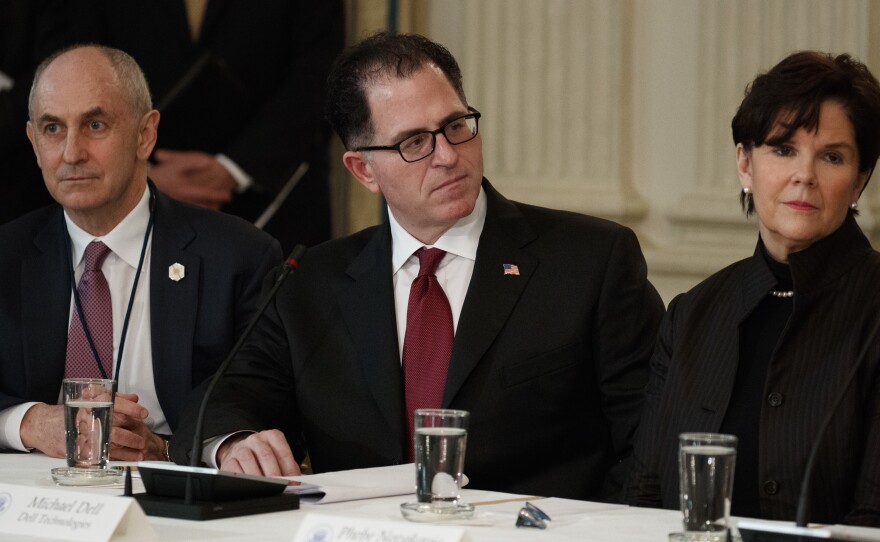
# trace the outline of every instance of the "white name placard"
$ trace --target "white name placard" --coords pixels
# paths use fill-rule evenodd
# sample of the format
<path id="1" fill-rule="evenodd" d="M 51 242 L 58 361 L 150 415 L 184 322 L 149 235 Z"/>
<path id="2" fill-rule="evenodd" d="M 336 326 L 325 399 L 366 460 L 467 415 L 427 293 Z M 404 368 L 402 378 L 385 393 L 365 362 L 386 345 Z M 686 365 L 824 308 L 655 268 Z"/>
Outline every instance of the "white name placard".
<path id="1" fill-rule="evenodd" d="M 144 541 L 159 541 L 139 505 L 131 498 L 37 487 L 0 484 L 0 534 L 13 534 L 82 542 L 135 540 Z"/>
<path id="2" fill-rule="evenodd" d="M 302 522 L 292 542 L 460 542 L 464 535 L 464 529 L 459 526 L 443 526 L 418 523 L 387 521 L 323 514 L 308 513 Z"/>

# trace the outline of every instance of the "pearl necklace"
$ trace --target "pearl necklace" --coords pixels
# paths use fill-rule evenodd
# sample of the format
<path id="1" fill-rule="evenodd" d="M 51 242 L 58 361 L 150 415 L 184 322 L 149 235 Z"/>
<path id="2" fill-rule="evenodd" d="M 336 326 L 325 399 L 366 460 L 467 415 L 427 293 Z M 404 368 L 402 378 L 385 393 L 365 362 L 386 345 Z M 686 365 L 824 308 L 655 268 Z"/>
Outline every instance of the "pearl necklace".
<path id="1" fill-rule="evenodd" d="M 777 298 L 791 298 L 795 295 L 793 291 L 788 291 L 770 290 L 769 293 L 773 296 Z"/>

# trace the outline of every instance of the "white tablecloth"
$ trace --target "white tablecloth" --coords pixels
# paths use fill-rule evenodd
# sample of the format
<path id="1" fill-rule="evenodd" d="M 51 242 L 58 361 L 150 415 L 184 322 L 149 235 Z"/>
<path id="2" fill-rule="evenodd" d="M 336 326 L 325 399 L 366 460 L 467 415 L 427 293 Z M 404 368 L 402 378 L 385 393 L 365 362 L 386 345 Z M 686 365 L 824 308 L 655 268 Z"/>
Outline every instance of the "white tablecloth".
<path id="1" fill-rule="evenodd" d="M 554 518 L 545 531 L 514 528 L 516 513 L 523 504 L 520 500 L 498 503 L 494 502 L 522 498 L 518 495 L 465 489 L 462 499 L 476 505 L 476 521 L 484 525 L 466 525 L 466 540 L 474 542 L 528 541 L 565 541 L 618 542 L 665 541 L 667 533 L 680 528 L 680 514 L 674 511 L 643 509 L 560 499 L 543 499 L 535 502 Z M 399 504 L 413 498 L 403 496 L 321 505 L 303 504 L 300 510 L 200 522 L 151 517 L 149 521 L 162 541 L 291 541 L 306 514 L 312 512 L 404 522 L 399 512 Z M 59 488 L 52 482 L 49 472 L 52 467 L 64 466 L 65 461 L 36 454 L 0 454 L 0 483 Z M 111 495 L 122 494 L 119 488 L 64 488 L 71 491 L 94 492 Z M 135 480 L 134 492 L 144 490 L 139 480 Z"/>

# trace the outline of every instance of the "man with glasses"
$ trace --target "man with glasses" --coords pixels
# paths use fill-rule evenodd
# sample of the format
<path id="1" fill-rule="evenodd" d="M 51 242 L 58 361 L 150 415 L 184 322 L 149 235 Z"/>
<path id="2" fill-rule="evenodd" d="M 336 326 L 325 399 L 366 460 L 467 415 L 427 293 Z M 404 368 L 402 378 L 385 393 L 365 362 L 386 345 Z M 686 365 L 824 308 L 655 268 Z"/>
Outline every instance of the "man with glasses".
<path id="1" fill-rule="evenodd" d="M 447 49 L 420 36 L 382 33 L 349 49 L 337 60 L 329 79 L 328 117 L 345 144 L 344 165 L 365 188 L 386 198 L 389 222 L 311 249 L 294 277 L 289 280 L 220 385 L 208 416 L 206 460 L 228 470 L 271 475 L 296 473 L 306 451 L 317 472 L 396 464 L 413 460 L 412 411 L 417 408 L 456 408 L 471 412 L 465 470 L 473 487 L 520 493 L 590 499 L 616 499 L 625 473 L 631 437 L 638 421 L 649 358 L 664 307 L 647 279 L 644 259 L 632 231 L 604 220 L 511 202 L 501 196 L 483 176 L 480 114 L 465 101 L 459 68 Z M 188 461 L 197 396 L 171 448 L 177 462 Z"/>

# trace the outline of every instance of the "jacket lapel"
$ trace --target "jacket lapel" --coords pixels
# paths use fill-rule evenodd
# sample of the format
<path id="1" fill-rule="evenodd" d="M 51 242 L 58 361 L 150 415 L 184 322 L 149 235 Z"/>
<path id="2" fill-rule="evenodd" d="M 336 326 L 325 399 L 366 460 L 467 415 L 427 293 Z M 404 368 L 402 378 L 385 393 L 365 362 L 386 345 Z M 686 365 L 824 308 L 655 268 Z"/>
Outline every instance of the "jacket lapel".
<path id="1" fill-rule="evenodd" d="M 192 384 L 192 350 L 200 288 L 200 258 L 187 252 L 186 247 L 197 234 L 181 214 L 171 212 L 167 198 L 156 192 L 156 205 L 151 245 L 150 268 L 150 305 L 151 339 L 154 375 L 158 397 L 171 427 L 176 427 L 176 419 L 171 419 L 176 409 L 163 408 L 170 402 L 178 402 L 187 395 Z M 182 264 L 186 273 L 182 280 L 174 281 L 169 278 L 169 267 L 176 263 Z"/>
<path id="2" fill-rule="evenodd" d="M 536 237 L 528 224 L 514 205 L 495 191 L 488 182 L 484 181 L 483 186 L 487 195 L 487 216 L 480 239 L 473 273 L 457 327 L 442 405 L 447 408 L 504 326 L 538 264 L 537 258 L 521 248 Z M 519 274 L 504 275 L 504 264 L 517 265 Z"/>
<path id="3" fill-rule="evenodd" d="M 347 273 L 354 280 L 350 286 L 339 291 L 337 301 L 352 338 L 353 345 L 362 369 L 365 381 L 388 424 L 395 442 L 403 443 L 404 411 L 403 383 L 397 338 L 391 263 L 392 244 L 389 225 L 379 226 L 372 239 L 347 269 Z"/>
<path id="4" fill-rule="evenodd" d="M 21 300 L 29 300 L 22 304 L 22 325 L 25 354 L 25 368 L 27 387 L 24 396 L 52 404 L 57 401 L 64 372 L 71 293 L 70 255 L 64 240 L 67 234 L 61 209 L 59 206 L 44 228 L 34 238 L 35 250 L 22 260 Z"/>
<path id="5" fill-rule="evenodd" d="M 722 324 L 712 326 L 713 341 L 718 345 L 717 350 L 720 359 L 706 360 L 696 384 L 696 389 L 707 391 L 700 394 L 701 400 L 700 405 L 704 412 L 712 412 L 711 426 L 703 428 L 707 431 L 717 431 L 721 426 L 732 394 L 738 368 L 740 352 L 740 329 L 742 324 L 760 303 L 766 294 L 776 283 L 776 279 L 763 261 L 761 254 L 757 251 L 746 263 L 736 280 L 732 281 L 728 295 L 719 297 L 717 310 L 723 313 L 716 320 Z"/>

